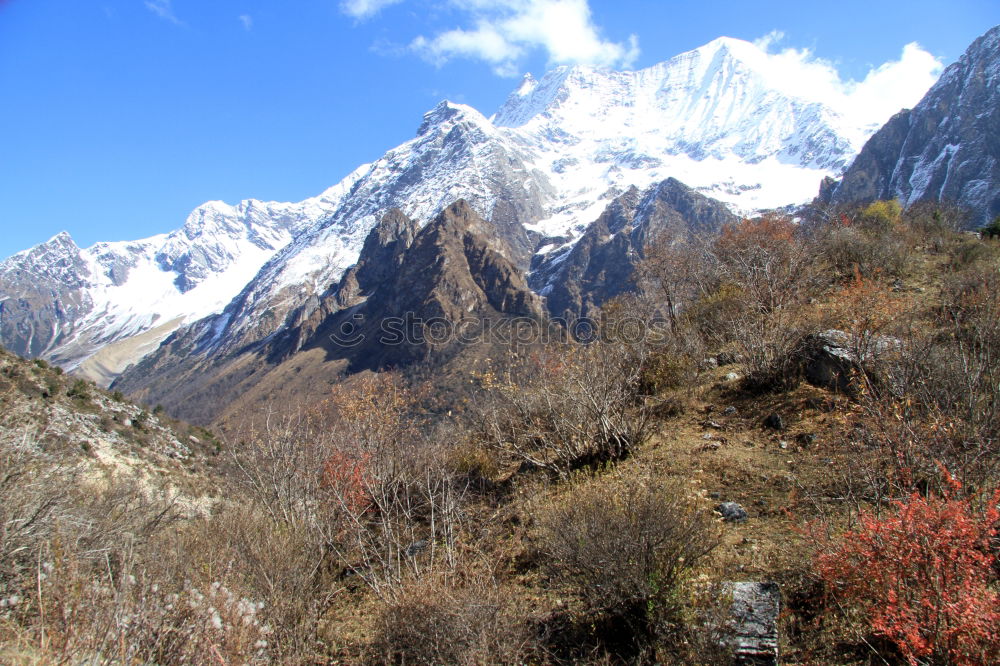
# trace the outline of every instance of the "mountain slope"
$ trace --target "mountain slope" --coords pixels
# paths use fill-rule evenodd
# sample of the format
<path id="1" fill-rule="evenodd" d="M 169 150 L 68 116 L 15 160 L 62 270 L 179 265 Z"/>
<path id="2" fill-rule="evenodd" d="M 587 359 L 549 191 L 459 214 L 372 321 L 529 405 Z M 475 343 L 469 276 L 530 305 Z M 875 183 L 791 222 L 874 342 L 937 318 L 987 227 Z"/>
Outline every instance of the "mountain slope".
<path id="1" fill-rule="evenodd" d="M 213 332 L 197 338 L 214 353 L 227 354 L 262 343 L 311 319 L 327 293 L 359 258 L 364 240 L 387 211 L 396 208 L 421 226 L 461 198 L 496 231 L 511 262 L 523 269 L 546 260 L 536 252 L 576 244 L 609 203 L 633 187 L 641 190 L 672 177 L 742 212 L 807 200 L 823 177 L 836 176 L 859 148 L 869 128 L 852 127 L 833 110 L 814 100 L 804 99 L 775 72 L 766 54 L 748 42 L 722 38 L 639 72 L 619 72 L 583 66 L 556 68 L 537 81 L 527 76 L 491 120 L 468 106 L 443 102 L 426 114 L 414 138 L 357 171 L 319 197 L 297 204 L 245 202 L 236 208 L 213 202 L 194 212 L 180 232 L 133 243 L 109 243 L 82 251 L 64 237 L 9 259 L 0 266 L 0 340 L 20 353 L 45 356 L 107 380 L 152 349 L 176 328 L 208 316 L 197 328 Z"/>
<path id="2" fill-rule="evenodd" d="M 222 309 L 258 271 L 262 264 L 300 232 L 334 208 L 343 194 L 344 183 L 315 198 L 296 204 L 247 200 L 236 206 L 210 201 L 192 212 L 181 229 L 139 241 L 100 243 L 86 249 L 79 248 L 65 232 L 44 243 L 0 262 L 0 341 L 14 352 L 27 356 L 44 356 L 69 369 L 88 368 L 85 361 L 102 347 L 119 342 L 118 356 L 112 363 L 108 355 L 103 369 L 95 365 L 89 368 L 94 379 L 107 381 L 150 350 L 177 327 Z M 132 346 L 119 344 L 132 339 Z"/>
<path id="3" fill-rule="evenodd" d="M 273 401 L 272 387 L 282 386 L 282 400 L 289 399 L 289 392 L 302 391 L 305 404 L 317 400 L 331 380 L 341 373 L 406 366 L 423 361 L 444 362 L 466 347 L 478 347 L 485 338 L 477 332 L 496 328 L 502 320 L 542 320 L 542 302 L 529 288 L 519 269 L 507 258 L 506 241 L 463 200 L 448 207 L 418 233 L 415 224 L 398 211 L 390 211 L 370 233 L 358 264 L 327 294 L 310 319 L 253 346 L 224 352 L 205 343 L 215 334 L 209 322 L 196 324 L 172 336 L 155 352 L 120 377 L 113 386 L 147 401 L 162 403 L 169 411 L 206 423 L 235 406 Z"/>
<path id="4" fill-rule="evenodd" d="M 914 108 L 896 115 L 870 139 L 839 183 L 826 191 L 824 197 L 828 203 L 841 204 L 897 197 L 905 206 L 925 200 L 951 202 L 972 209 L 975 224 L 983 224 L 1000 213 L 1000 25 L 976 40 L 957 62 L 948 67 L 937 82 Z"/>

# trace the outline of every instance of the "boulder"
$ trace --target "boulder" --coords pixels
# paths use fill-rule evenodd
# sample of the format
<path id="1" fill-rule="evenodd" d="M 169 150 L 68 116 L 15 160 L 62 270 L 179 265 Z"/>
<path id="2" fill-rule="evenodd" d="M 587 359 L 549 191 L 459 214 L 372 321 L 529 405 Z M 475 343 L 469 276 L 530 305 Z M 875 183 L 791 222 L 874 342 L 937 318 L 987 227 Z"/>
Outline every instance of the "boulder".
<path id="1" fill-rule="evenodd" d="M 805 380 L 816 386 L 845 393 L 852 393 L 855 389 L 854 381 L 856 377 L 864 375 L 874 377 L 876 373 L 876 362 L 887 354 L 900 348 L 901 343 L 898 339 L 885 336 L 878 337 L 861 345 L 856 344 L 855 336 L 843 331 L 832 329 L 810 335 L 804 342 L 802 354 L 802 367 Z M 855 350 L 862 346 L 868 349 L 865 357 L 859 358 Z"/>
<path id="2" fill-rule="evenodd" d="M 731 501 L 723 502 L 716 506 L 715 510 L 722 515 L 725 522 L 732 522 L 739 523 L 744 522 L 748 519 L 748 515 L 746 511 L 740 504 Z"/>
<path id="3" fill-rule="evenodd" d="M 779 431 L 783 431 L 785 429 L 785 425 L 782 416 L 776 412 L 771 412 L 763 421 L 764 427 Z"/>

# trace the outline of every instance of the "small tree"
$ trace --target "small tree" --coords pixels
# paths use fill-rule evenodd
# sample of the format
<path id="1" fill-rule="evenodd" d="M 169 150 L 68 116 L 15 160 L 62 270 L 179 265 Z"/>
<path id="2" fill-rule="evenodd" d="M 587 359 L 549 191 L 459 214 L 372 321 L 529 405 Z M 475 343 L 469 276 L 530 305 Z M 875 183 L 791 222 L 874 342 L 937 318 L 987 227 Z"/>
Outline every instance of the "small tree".
<path id="1" fill-rule="evenodd" d="M 991 238 L 995 238 L 1000 237 L 1000 214 L 988 224 L 982 228 L 981 232 L 984 237 Z"/>
<path id="2" fill-rule="evenodd" d="M 892 641 L 910 664 L 915 665 L 930 657 L 937 663 L 966 665 L 985 664 L 1000 653 L 1000 596 L 996 590 L 995 553 L 991 552 L 991 540 L 996 534 L 1000 511 L 1000 491 L 993 495 L 986 510 L 978 515 L 967 500 L 959 497 L 960 483 L 949 476 L 950 486 L 942 496 L 922 496 L 916 493 L 896 504 L 896 513 L 880 518 L 872 513 L 862 513 L 859 527 L 845 534 L 839 544 L 817 556 L 817 569 L 829 588 L 866 614 L 875 633 Z"/>

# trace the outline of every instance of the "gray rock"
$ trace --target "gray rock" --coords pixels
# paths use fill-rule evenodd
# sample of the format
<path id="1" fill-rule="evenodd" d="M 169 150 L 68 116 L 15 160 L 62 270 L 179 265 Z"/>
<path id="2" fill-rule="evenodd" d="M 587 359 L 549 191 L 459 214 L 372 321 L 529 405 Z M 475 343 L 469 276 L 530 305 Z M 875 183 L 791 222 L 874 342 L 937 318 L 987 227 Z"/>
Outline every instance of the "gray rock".
<path id="1" fill-rule="evenodd" d="M 815 333 L 807 338 L 803 347 L 803 368 L 805 379 L 813 385 L 849 394 L 855 390 L 855 378 L 862 375 L 875 376 L 876 363 L 887 354 L 900 348 L 901 342 L 897 339 L 883 336 L 864 345 L 858 345 L 851 334 L 835 329 Z M 863 358 L 859 358 L 854 349 L 860 346 L 868 348 Z"/>
<path id="2" fill-rule="evenodd" d="M 733 406 L 728 406 L 723 410 L 722 414 L 725 416 L 735 416 L 738 410 Z"/>
<path id="3" fill-rule="evenodd" d="M 724 521 L 729 522 L 740 523 L 744 522 L 748 519 L 748 515 L 746 511 L 740 504 L 731 501 L 727 501 L 716 506 L 715 510 L 722 515 Z"/>
<path id="4" fill-rule="evenodd" d="M 779 645 L 777 623 L 781 605 L 780 588 L 776 582 L 734 582 L 726 585 L 732 591 L 733 601 L 730 614 L 731 642 L 734 653 L 734 659 L 737 664 L 774 665 L 778 664 L 778 651 Z"/>
<path id="5" fill-rule="evenodd" d="M 409 544 L 405 550 L 406 557 L 412 557 L 426 549 L 429 545 L 429 541 L 426 539 L 420 539 Z"/>
<path id="6" fill-rule="evenodd" d="M 739 380 L 740 376 L 735 372 L 731 372 L 724 376 L 724 380 L 728 382 L 733 382 Z"/>

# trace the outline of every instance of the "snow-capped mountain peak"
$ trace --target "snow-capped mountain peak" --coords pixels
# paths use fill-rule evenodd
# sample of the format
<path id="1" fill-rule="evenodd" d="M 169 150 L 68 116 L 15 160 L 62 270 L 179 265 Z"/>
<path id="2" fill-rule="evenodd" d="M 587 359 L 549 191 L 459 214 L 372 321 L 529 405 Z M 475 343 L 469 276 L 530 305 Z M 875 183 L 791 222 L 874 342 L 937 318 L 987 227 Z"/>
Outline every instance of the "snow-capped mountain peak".
<path id="1" fill-rule="evenodd" d="M 117 353 L 115 359 L 89 375 L 105 381 L 149 350 L 179 326 L 221 310 L 251 280 L 263 264 L 301 232 L 332 212 L 358 176 L 353 174 L 339 185 L 300 203 L 266 202 L 250 199 L 235 205 L 213 200 L 195 208 L 178 230 L 135 241 L 100 242 L 86 249 L 79 248 L 66 231 L 48 241 L 0 262 L 0 337 L 5 345 L 28 356 L 44 355 L 73 370 L 101 348 L 149 333 L 142 345 Z"/>
<path id="2" fill-rule="evenodd" d="M 750 42 L 722 38 L 638 72 L 578 65 L 557 67 L 538 79 L 527 74 L 490 119 L 470 106 L 443 100 L 424 115 L 414 138 L 391 150 L 316 197 L 298 203 L 209 201 L 195 209 L 177 231 L 138 241 L 105 243 L 80 251 L 67 236 L 34 249 L 42 278 L 29 283 L 20 259 L 0 263 L 0 333 L 4 343 L 24 353 L 50 355 L 72 366 L 105 344 L 154 330 L 167 331 L 205 316 L 202 349 L 243 349 L 312 314 L 320 298 L 357 259 L 367 233 L 393 207 L 421 225 L 461 198 L 496 228 L 514 263 L 526 268 L 537 250 L 574 244 L 612 199 L 634 187 L 640 190 L 671 177 L 731 206 L 737 213 L 809 200 L 825 176 L 837 176 L 857 150 L 855 136 L 866 136 L 864 128 L 850 128 L 831 108 L 796 95 L 777 75 L 767 54 Z"/>

